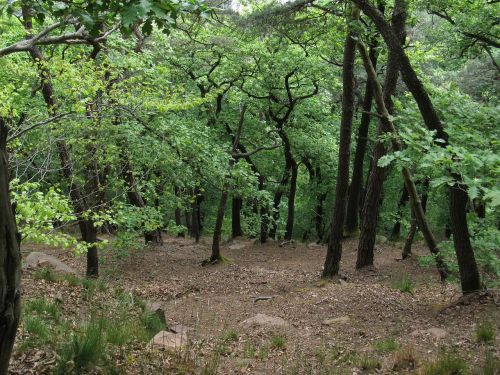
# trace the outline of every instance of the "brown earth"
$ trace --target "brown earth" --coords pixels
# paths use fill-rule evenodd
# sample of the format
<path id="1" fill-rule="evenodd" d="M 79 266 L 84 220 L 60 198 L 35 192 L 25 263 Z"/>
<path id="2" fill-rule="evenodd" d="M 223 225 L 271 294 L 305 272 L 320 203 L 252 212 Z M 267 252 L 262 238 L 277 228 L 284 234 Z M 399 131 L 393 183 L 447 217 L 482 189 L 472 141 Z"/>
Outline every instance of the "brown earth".
<path id="1" fill-rule="evenodd" d="M 426 249 L 418 243 L 414 248 L 416 256 L 401 262 L 400 250 L 393 244 L 376 245 L 376 268 L 359 272 L 354 269 L 356 241 L 346 240 L 341 268 L 345 279 L 340 282 L 324 282 L 319 279 L 326 248 L 317 245 L 293 244 L 281 247 L 273 242 L 262 245 L 242 238 L 226 244 L 221 251 L 229 262 L 205 267 L 199 266 L 209 253 L 209 239 L 204 239 L 197 245 L 191 239 L 169 238 L 161 248 L 148 248 L 119 261 L 105 253 L 101 271 L 101 279 L 112 288 L 122 288 L 145 300 L 160 302 L 164 309 L 168 325 L 181 324 L 190 327 L 191 344 L 182 358 L 188 358 L 194 365 L 182 373 L 198 373 L 201 366 L 217 362 L 217 374 L 275 374 L 388 373 L 416 372 L 425 363 L 445 352 L 454 353 L 467 361 L 471 369 L 480 368 L 488 351 L 499 357 L 499 346 L 477 343 L 475 328 L 479 322 L 490 321 L 496 325 L 496 332 L 500 331 L 500 316 L 496 297 L 486 297 L 459 304 L 454 303 L 461 297 L 456 284 L 440 284 L 437 272 L 433 267 L 423 268 L 418 263 L 417 256 L 426 254 Z M 23 274 L 23 298 L 27 300 L 40 296 L 63 299 L 63 311 L 79 319 L 86 315 L 82 308 L 74 309 L 82 288 L 72 288 L 63 283 L 51 283 L 44 280 L 35 280 L 31 272 Z M 26 353 L 15 352 L 12 367 L 14 373 L 41 373 L 51 368 L 54 353 L 45 353 L 43 347 Z M 139 347 L 137 357 L 162 362 L 153 369 L 146 366 L 130 365 L 124 372 L 141 374 L 172 373 L 171 361 L 176 359 L 165 352 L 158 357 L 142 354 Z M 34 250 L 46 252 L 56 256 L 84 274 L 85 260 L 59 250 L 26 245 L 23 250 L 24 256 Z M 241 322 L 260 313 L 286 320 L 290 324 L 284 327 L 248 326 Z M 415 284 L 414 293 L 401 292 L 397 286 L 402 280 L 410 280 Z M 394 338 L 399 348 L 382 350 L 380 342 Z M 370 369 L 369 361 L 381 364 Z M 255 301 L 257 297 L 273 297 L 266 300 Z"/>

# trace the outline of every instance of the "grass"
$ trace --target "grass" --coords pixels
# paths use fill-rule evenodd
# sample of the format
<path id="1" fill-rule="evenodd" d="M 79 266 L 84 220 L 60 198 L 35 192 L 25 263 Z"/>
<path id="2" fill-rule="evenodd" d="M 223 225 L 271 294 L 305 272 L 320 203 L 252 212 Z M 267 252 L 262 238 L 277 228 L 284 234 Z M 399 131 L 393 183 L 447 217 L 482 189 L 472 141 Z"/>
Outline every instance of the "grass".
<path id="1" fill-rule="evenodd" d="M 28 315 L 23 320 L 23 326 L 25 331 L 35 336 L 43 341 L 47 341 L 50 336 L 49 329 L 46 323 L 40 318 L 36 316 Z"/>
<path id="2" fill-rule="evenodd" d="M 380 361 L 376 358 L 367 356 L 361 356 L 357 359 L 356 364 L 356 365 L 364 371 L 372 372 L 373 371 L 380 369 L 381 367 Z"/>
<path id="3" fill-rule="evenodd" d="M 279 334 L 272 334 L 270 338 L 270 346 L 272 349 L 276 349 L 281 350 L 285 349 L 286 347 L 287 340 L 286 339 L 283 335 Z"/>
<path id="4" fill-rule="evenodd" d="M 421 370 L 420 375 L 460 375 L 468 373 L 468 367 L 466 362 L 462 359 L 458 357 L 453 354 L 448 353 L 444 353 L 437 358 L 433 361 L 425 365 Z"/>
<path id="5" fill-rule="evenodd" d="M 392 352 L 396 351 L 399 347 L 399 343 L 393 338 L 387 338 L 387 339 L 374 342 L 372 346 L 377 353 L 385 353 Z"/>
<path id="6" fill-rule="evenodd" d="M 499 374 L 500 364 L 500 360 L 497 358 L 491 353 L 487 353 L 485 359 L 483 366 L 481 367 L 479 371 L 474 373 L 480 375 L 497 375 Z"/>
<path id="7" fill-rule="evenodd" d="M 45 267 L 43 267 L 38 269 L 33 272 L 33 277 L 40 280 L 42 279 L 51 282 L 55 282 L 58 280 L 58 276 L 51 268 Z"/>
<path id="8" fill-rule="evenodd" d="M 231 329 L 224 333 L 223 340 L 226 342 L 234 342 L 238 340 L 239 336 L 238 332 L 236 330 L 232 329 Z"/>
<path id="9" fill-rule="evenodd" d="M 407 277 L 403 277 L 402 279 L 398 281 L 393 284 L 393 288 L 398 289 L 402 292 L 404 293 L 408 293 L 413 294 L 415 290 L 415 282 Z"/>
<path id="10" fill-rule="evenodd" d="M 55 303 L 49 301 L 44 298 L 38 298 L 27 301 L 24 306 L 24 310 L 25 314 L 36 313 L 40 315 L 49 316 L 57 322 L 60 317 L 60 310 L 59 306 Z"/>
<path id="11" fill-rule="evenodd" d="M 491 322 L 487 321 L 486 321 L 479 323 L 476 327 L 475 332 L 477 341 L 481 343 L 489 344 L 493 344 L 495 342 L 496 336 L 496 331 L 494 326 Z"/>
<path id="12" fill-rule="evenodd" d="M 409 348 L 404 348 L 406 349 L 401 349 L 394 353 L 392 370 L 398 372 L 405 370 L 411 370 L 415 368 L 416 364 L 416 358 L 415 354 L 413 350 Z"/>
<path id="13" fill-rule="evenodd" d="M 142 324 L 146 329 L 151 338 L 152 337 L 157 333 L 165 329 L 165 325 L 160 318 L 155 312 L 149 311 L 143 311 L 143 312 L 140 316 L 140 321 Z"/>
<path id="14" fill-rule="evenodd" d="M 55 375 L 67 374 L 73 372 L 80 373 L 84 370 L 98 364 L 105 358 L 105 342 L 103 332 L 103 326 L 102 322 L 98 320 L 97 322 L 91 322 L 84 326 L 82 331 L 70 336 L 70 340 L 61 345 L 57 352 L 59 360 L 54 371 Z"/>

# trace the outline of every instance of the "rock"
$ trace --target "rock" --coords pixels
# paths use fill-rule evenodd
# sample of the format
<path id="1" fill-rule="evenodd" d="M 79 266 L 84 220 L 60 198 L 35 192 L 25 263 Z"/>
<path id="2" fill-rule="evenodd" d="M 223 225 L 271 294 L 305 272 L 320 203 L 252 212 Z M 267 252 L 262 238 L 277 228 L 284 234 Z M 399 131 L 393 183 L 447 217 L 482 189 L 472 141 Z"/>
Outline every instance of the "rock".
<path id="1" fill-rule="evenodd" d="M 169 330 L 174 333 L 187 335 L 188 332 L 191 331 L 191 328 L 183 325 L 181 324 L 175 324 L 171 326 L 169 326 Z"/>
<path id="2" fill-rule="evenodd" d="M 388 241 L 387 237 L 386 237 L 382 235 L 376 235 L 376 244 L 380 244 L 380 245 L 384 244 Z"/>
<path id="3" fill-rule="evenodd" d="M 234 250 L 241 250 L 245 248 L 246 246 L 246 244 L 244 243 L 235 242 L 229 246 L 229 249 Z"/>
<path id="4" fill-rule="evenodd" d="M 75 274 L 77 273 L 74 269 L 55 257 L 41 252 L 31 252 L 24 260 L 23 268 L 28 269 L 35 269 L 41 267 L 48 267 L 59 273 L 64 274 Z"/>
<path id="5" fill-rule="evenodd" d="M 344 324 L 345 324 L 351 321 L 350 320 L 349 316 L 344 316 L 340 317 L 328 319 L 323 320 L 322 324 L 325 325 Z"/>
<path id="6" fill-rule="evenodd" d="M 444 338 L 448 335 L 447 331 L 441 328 L 435 327 L 431 327 L 431 328 L 423 330 L 416 330 L 411 333 L 412 336 L 426 335 L 430 335 L 431 336 L 435 339 L 439 340 Z"/>
<path id="7" fill-rule="evenodd" d="M 269 315 L 262 314 L 258 314 L 254 316 L 243 321 L 241 324 L 251 326 L 251 325 L 274 326 L 284 327 L 289 325 L 289 323 L 283 319 L 279 317 L 267 316 Z"/>
<path id="8" fill-rule="evenodd" d="M 165 331 L 161 331 L 155 335 L 151 340 L 148 345 L 149 347 L 157 349 L 179 349 L 185 346 L 188 342 L 188 338 L 186 334 L 182 333 L 176 333 Z"/>
<path id="9" fill-rule="evenodd" d="M 166 325 L 166 323 L 165 312 L 161 303 L 156 301 L 147 301 L 146 304 L 146 309 L 154 313 L 162 322 L 162 323 Z"/>

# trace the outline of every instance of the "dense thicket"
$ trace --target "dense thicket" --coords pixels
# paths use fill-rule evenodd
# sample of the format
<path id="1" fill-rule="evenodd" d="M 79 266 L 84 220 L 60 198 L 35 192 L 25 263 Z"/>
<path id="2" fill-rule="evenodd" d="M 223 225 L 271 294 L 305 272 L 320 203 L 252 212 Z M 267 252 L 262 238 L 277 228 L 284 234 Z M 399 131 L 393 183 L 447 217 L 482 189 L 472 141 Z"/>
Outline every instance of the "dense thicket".
<path id="1" fill-rule="evenodd" d="M 19 239 L 74 249 L 77 254 L 87 254 L 87 276 L 98 277 L 98 252 L 102 250 L 125 254 L 144 243 L 161 246 L 163 234 L 185 236 L 213 236 L 212 253 L 205 264 L 221 260 L 220 241 L 243 234 L 259 241 L 314 241 L 329 244 L 323 277 L 335 277 L 341 272 L 342 238 L 360 234 L 357 267 L 373 266 L 375 241 L 388 235 L 394 242 L 407 237 L 404 257 L 411 255 L 411 242 L 422 234 L 432 255 L 419 258 L 424 263 L 437 263 L 442 279 L 460 280 L 463 292 L 472 292 L 487 285 L 498 285 L 500 232 L 498 66 L 499 29 L 496 3 L 484 0 L 462 1 L 318 1 L 234 3 L 173 2 L 146 0 L 97 2 L 35 1 L 8 2 L 0 8 L 0 344 L 0 373 L 5 373 L 19 315 Z M 99 241 L 100 233 L 112 235 L 109 241 Z"/>

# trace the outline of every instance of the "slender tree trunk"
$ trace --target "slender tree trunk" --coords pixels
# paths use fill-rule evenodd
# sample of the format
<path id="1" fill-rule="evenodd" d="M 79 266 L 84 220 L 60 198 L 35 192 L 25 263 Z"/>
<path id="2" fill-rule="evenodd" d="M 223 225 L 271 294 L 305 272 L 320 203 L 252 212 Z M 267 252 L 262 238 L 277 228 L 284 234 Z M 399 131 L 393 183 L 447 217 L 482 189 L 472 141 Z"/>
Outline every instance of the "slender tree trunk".
<path id="1" fill-rule="evenodd" d="M 428 129 L 436 132 L 436 137 L 445 142 L 439 142 L 440 147 L 448 147 L 448 135 L 445 131 L 429 96 L 425 88 L 413 68 L 410 61 L 401 44 L 397 35 L 384 18 L 382 14 L 366 0 L 351 0 L 372 20 L 383 38 L 390 52 L 396 55 L 404 82 L 414 98 L 419 108 L 422 118 Z M 452 174 L 456 182 L 450 189 L 450 213 L 455 249 L 460 269 L 462 288 L 464 293 L 481 288 L 479 273 L 470 241 L 466 216 L 467 190 L 460 175 Z"/>
<path id="2" fill-rule="evenodd" d="M 21 264 L 21 258 L 19 245 L 20 240 L 15 219 L 15 210 L 11 204 L 9 186 L 8 154 L 6 144 L 8 132 L 8 128 L 4 120 L 0 117 L 0 375 L 7 375 L 9 363 L 20 317 L 20 301 L 21 291 L 20 286 Z"/>
<path id="3" fill-rule="evenodd" d="M 358 253 L 356 267 L 360 268 L 373 265 L 374 255 L 374 248 L 377 230 L 378 215 L 380 207 L 380 201 L 387 172 L 387 168 L 379 167 L 377 162 L 382 156 L 386 154 L 386 148 L 383 142 L 379 139 L 381 135 L 389 131 L 385 126 L 384 121 L 379 121 L 377 131 L 377 139 L 370 168 L 370 172 L 363 203 L 362 218 L 362 223 L 358 246 Z M 391 114 L 393 106 L 391 97 L 395 91 L 398 79 L 398 67 L 397 56 L 389 51 L 384 86 L 384 96 L 385 106 Z M 394 7 L 393 14 L 393 26 L 396 30 L 399 36 L 400 44 L 404 39 L 404 28 L 406 17 L 405 7 L 401 0 L 397 0 Z M 372 82 L 372 90 L 376 90 L 375 89 Z"/>
<path id="4" fill-rule="evenodd" d="M 346 213 L 346 221 L 345 228 L 346 234 L 352 234 L 358 230 L 359 207 L 360 201 L 360 196 L 363 189 L 363 177 L 364 161 L 367 145 L 368 133 L 371 117 L 369 113 L 371 110 L 373 98 L 373 94 L 370 80 L 367 80 L 365 87 L 365 93 L 362 107 L 363 111 L 360 124 L 358 129 L 356 149 L 353 164 L 353 171 L 349 190 Z M 374 66 L 376 66 L 377 57 L 376 46 L 376 42 L 370 48 L 370 58 Z"/>
<path id="5" fill-rule="evenodd" d="M 211 263 L 221 260 L 220 247 L 221 234 L 229 188 L 229 180 L 230 176 L 228 174 L 225 179 L 222 190 L 221 197 L 218 208 L 212 243 L 212 253 L 210 259 Z M 234 157 L 241 135 L 246 108 L 246 104 L 242 104 L 240 107 L 240 115 L 238 127 L 233 142 L 231 150 L 231 155 L 229 163 L 229 172 L 233 168 L 235 161 Z"/>
<path id="6" fill-rule="evenodd" d="M 418 224 L 423 234 L 430 251 L 435 257 L 437 268 L 443 282 L 449 274 L 448 270 L 438 249 L 436 241 L 426 219 L 424 210 L 409 170 L 407 167 L 403 167 L 402 172 L 405 185 L 409 195 L 412 209 Z M 375 101 L 377 105 L 377 110 L 381 118 L 381 123 L 383 123 L 383 128 L 385 133 L 390 133 L 397 135 L 388 111 L 385 105 L 381 87 L 378 81 L 377 75 L 369 59 L 365 48 L 362 43 L 358 43 L 359 51 L 369 78 L 372 80 Z M 397 137 L 392 137 L 392 145 L 395 150 L 402 151 L 402 145 Z"/>
<path id="7" fill-rule="evenodd" d="M 174 213 L 175 221 L 177 227 L 181 226 L 182 224 L 182 212 L 180 207 L 176 206 Z M 174 186 L 174 193 L 177 198 L 181 197 L 180 196 L 179 188 L 176 186 Z M 184 231 L 182 232 L 180 232 L 176 235 L 179 237 L 185 237 L 185 235 Z M 186 223 L 186 227 L 188 227 L 188 223 Z"/>
<path id="8" fill-rule="evenodd" d="M 127 186 L 127 196 L 130 204 L 143 210 L 146 206 L 146 203 L 139 192 L 137 188 L 137 183 L 135 177 L 133 173 L 132 167 L 127 157 L 122 150 L 121 155 L 121 160 L 122 166 L 121 166 L 123 178 Z M 161 234 L 161 230 L 159 228 L 151 231 L 144 231 L 145 242 L 155 245 L 162 245 L 163 242 Z"/>
<path id="9" fill-rule="evenodd" d="M 401 197 L 398 203 L 397 216 L 396 221 L 392 230 L 390 238 L 392 241 L 396 240 L 400 237 L 401 229 L 401 222 L 403 213 L 403 209 L 408 201 L 409 199 L 408 193 L 406 187 L 403 185 L 401 196 Z"/>
<path id="10" fill-rule="evenodd" d="M 243 232 L 241 226 L 241 211 L 243 202 L 241 197 L 233 197 L 232 200 L 232 222 L 231 220 L 232 228 L 232 236 L 233 238 L 238 237 L 243 235 Z"/>
<path id="11" fill-rule="evenodd" d="M 261 205 L 260 212 L 260 216 L 261 220 L 260 225 L 260 232 L 259 239 L 260 243 L 266 243 L 268 238 L 269 214 L 268 205 L 264 203 Z M 264 182 L 264 176 L 260 174 L 259 179 L 259 191 L 263 191 L 265 187 Z"/>
<path id="12" fill-rule="evenodd" d="M 288 195 L 288 209 L 286 226 L 284 240 L 289 241 L 292 239 L 294 222 L 295 199 L 297 187 L 298 167 L 297 163 L 292 158 L 291 174 L 290 185 L 290 189 Z"/>
<path id="13" fill-rule="evenodd" d="M 190 228 L 191 230 L 190 235 L 195 238 L 196 243 L 198 243 L 200 238 L 201 231 L 200 224 L 201 219 L 200 216 L 200 200 L 199 195 L 201 194 L 200 190 L 198 186 L 196 186 L 193 191 L 193 196 L 194 194 L 193 200 L 191 206 L 191 213 L 190 222 L 191 224 Z"/>
<path id="14" fill-rule="evenodd" d="M 406 239 L 402 254 L 402 258 L 405 259 L 411 256 L 412 252 L 411 247 L 412 249 L 412 244 L 416 233 L 418 224 L 415 216 L 412 211 L 412 217 L 410 229 Z M 422 207 L 424 214 L 426 211 L 427 202 L 428 196 L 428 192 L 427 192 L 429 184 L 429 178 L 425 178 L 423 185 L 424 190 L 422 194 Z M 404 186 L 402 198 L 404 196 L 404 192 L 407 190 Z M 406 194 L 408 197 L 407 193 Z"/>
<path id="15" fill-rule="evenodd" d="M 342 252 L 342 240 L 346 207 L 347 194 L 349 179 L 350 147 L 355 96 L 354 89 L 354 71 L 357 33 L 352 29 L 347 34 L 344 46 L 343 69 L 343 86 L 342 117 L 340 129 L 340 140 L 338 162 L 338 170 L 336 186 L 336 193 L 329 242 L 322 276 L 330 278 L 338 274 Z M 359 18 L 359 10 L 355 7 L 352 11 L 351 18 L 355 20 Z"/>

